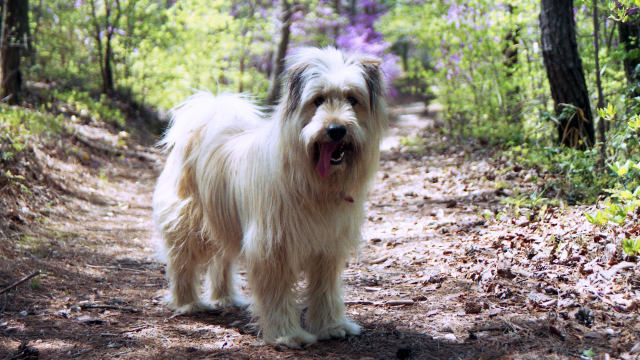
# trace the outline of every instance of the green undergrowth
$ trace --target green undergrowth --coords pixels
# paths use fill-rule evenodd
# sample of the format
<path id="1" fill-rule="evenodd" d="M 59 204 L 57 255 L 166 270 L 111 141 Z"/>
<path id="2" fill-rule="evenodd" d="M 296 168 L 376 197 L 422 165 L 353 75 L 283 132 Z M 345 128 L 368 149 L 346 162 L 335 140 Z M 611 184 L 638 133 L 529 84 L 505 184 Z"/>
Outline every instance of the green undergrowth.
<path id="1" fill-rule="evenodd" d="M 526 168 L 537 168 L 548 172 L 554 175 L 548 183 L 544 184 L 545 192 L 539 195 L 543 197 L 551 196 L 564 198 L 569 204 L 584 203 L 593 203 L 604 194 L 604 190 L 613 185 L 615 181 L 613 173 L 610 169 L 598 169 L 599 154 L 597 149 L 579 150 L 565 147 L 553 146 L 538 146 L 531 144 L 524 144 L 507 148 L 504 152 L 514 163 Z"/>
<path id="2" fill-rule="evenodd" d="M 80 119 L 109 123 L 121 128 L 126 127 L 126 115 L 118 108 L 114 102 L 105 95 L 93 96 L 87 91 L 75 90 L 54 90 L 46 91 L 40 95 L 38 104 L 27 106 L 13 106 L 0 103 L 0 161 L 4 162 L 11 161 L 19 152 L 24 151 L 30 138 L 37 138 L 42 136 L 51 138 L 58 136 L 66 130 L 65 124 Z"/>
<path id="3" fill-rule="evenodd" d="M 68 106 L 67 112 L 76 116 L 87 117 L 91 117 L 92 120 L 116 124 L 121 127 L 125 127 L 126 123 L 126 116 L 107 95 L 103 94 L 96 96 L 92 96 L 89 92 L 74 89 L 70 90 L 51 90 L 50 95 L 54 102 L 58 102 L 64 106 Z"/>

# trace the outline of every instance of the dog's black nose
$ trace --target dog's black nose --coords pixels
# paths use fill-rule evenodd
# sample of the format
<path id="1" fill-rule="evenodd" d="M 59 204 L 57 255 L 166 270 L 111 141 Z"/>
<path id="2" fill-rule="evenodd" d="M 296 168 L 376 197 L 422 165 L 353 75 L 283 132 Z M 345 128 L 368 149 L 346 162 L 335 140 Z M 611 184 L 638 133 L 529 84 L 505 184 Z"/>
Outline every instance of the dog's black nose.
<path id="1" fill-rule="evenodd" d="M 347 130 L 345 126 L 341 124 L 337 123 L 333 123 L 328 126 L 327 130 L 327 134 L 329 138 L 333 141 L 338 141 L 342 140 L 345 136 L 347 132 Z"/>

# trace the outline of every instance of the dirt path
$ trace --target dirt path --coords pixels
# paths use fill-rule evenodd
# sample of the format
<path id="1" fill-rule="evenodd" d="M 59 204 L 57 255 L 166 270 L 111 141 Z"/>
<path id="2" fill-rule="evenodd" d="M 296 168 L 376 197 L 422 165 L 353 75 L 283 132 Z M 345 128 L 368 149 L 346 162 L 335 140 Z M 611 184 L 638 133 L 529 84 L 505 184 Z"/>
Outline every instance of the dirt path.
<path id="1" fill-rule="evenodd" d="M 383 146 L 380 169 L 368 202 L 368 215 L 360 253 L 350 263 L 344 277 L 348 315 L 363 325 L 363 336 L 322 342 L 302 351 L 261 345 L 243 310 L 175 317 L 160 301 L 165 289 L 163 267 L 154 257 L 150 201 L 157 171 L 162 163 L 158 155 L 147 154 L 148 161 L 122 158 L 87 167 L 46 157 L 47 166 L 71 192 L 45 210 L 49 216 L 35 219 L 43 230 L 14 238 L 17 251 L 0 259 L 0 286 L 8 283 L 35 269 L 42 269 L 44 277 L 0 296 L 0 356 L 25 358 L 36 353 L 42 358 L 207 358 L 260 359 L 285 358 L 408 359 L 579 358 L 589 349 L 597 356 L 634 358 L 633 349 L 639 338 L 640 281 L 638 264 L 612 261 L 617 255 L 605 250 L 605 237 L 582 220 L 582 209 L 555 207 L 509 210 L 501 202 L 502 197 L 539 190 L 551 175 L 521 168 L 503 159 L 490 160 L 492 153 L 479 147 L 467 148 L 450 145 L 441 133 L 432 108 L 412 104 L 393 108 L 395 121 Z"/>

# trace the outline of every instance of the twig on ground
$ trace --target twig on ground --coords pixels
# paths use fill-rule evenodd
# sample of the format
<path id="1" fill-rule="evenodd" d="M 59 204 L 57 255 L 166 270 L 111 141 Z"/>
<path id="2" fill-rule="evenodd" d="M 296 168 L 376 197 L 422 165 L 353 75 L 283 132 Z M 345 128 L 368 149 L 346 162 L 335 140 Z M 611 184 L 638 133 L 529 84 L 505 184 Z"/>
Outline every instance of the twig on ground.
<path id="1" fill-rule="evenodd" d="M 379 264 L 384 262 L 390 258 L 390 255 L 387 255 L 370 261 L 369 264 Z"/>
<path id="2" fill-rule="evenodd" d="M 345 301 L 344 304 L 347 305 L 374 305 L 375 303 L 371 301 L 367 300 L 352 300 L 348 301 Z"/>
<path id="3" fill-rule="evenodd" d="M 39 269 L 31 274 L 21 279 L 5 288 L 1 290 L 0 289 L 0 294 L 7 292 L 13 288 L 18 286 L 23 283 L 40 274 L 41 272 Z"/>
<path id="4" fill-rule="evenodd" d="M 79 306 L 83 309 L 101 309 L 118 310 L 132 312 L 137 312 L 138 310 L 134 308 L 128 307 L 124 307 L 113 305 L 91 304 L 82 304 Z"/>
<path id="5" fill-rule="evenodd" d="M 516 330 L 513 324 L 507 321 L 506 319 L 502 318 L 500 319 L 511 332 L 516 332 Z"/>
<path id="6" fill-rule="evenodd" d="M 133 332 L 136 332 L 153 326 L 149 324 L 145 324 L 145 325 L 134 328 L 128 330 L 124 330 L 119 333 L 122 334 Z"/>
<path id="7" fill-rule="evenodd" d="M 480 332 L 487 332 L 496 331 L 507 332 L 515 330 L 511 327 L 507 326 L 487 326 L 485 327 L 481 327 L 470 329 L 468 331 L 473 333 Z"/>
<path id="8" fill-rule="evenodd" d="M 364 305 L 383 306 L 387 305 L 388 306 L 410 305 L 414 305 L 415 301 L 410 299 L 395 299 L 391 300 L 388 300 L 384 302 L 375 302 L 367 300 L 351 300 L 343 302 L 346 305 Z"/>
<path id="9" fill-rule="evenodd" d="M 413 305 L 414 303 L 414 301 L 410 299 L 400 299 L 396 300 L 389 300 L 384 303 L 387 305 L 395 306 L 400 305 Z"/>
<path id="10" fill-rule="evenodd" d="M 116 266 L 99 265 L 85 264 L 87 266 L 93 268 L 101 268 L 113 270 L 119 270 L 137 272 L 142 272 L 142 273 L 150 271 L 149 269 L 145 268 L 146 270 L 135 269 L 131 268 L 127 268 Z"/>

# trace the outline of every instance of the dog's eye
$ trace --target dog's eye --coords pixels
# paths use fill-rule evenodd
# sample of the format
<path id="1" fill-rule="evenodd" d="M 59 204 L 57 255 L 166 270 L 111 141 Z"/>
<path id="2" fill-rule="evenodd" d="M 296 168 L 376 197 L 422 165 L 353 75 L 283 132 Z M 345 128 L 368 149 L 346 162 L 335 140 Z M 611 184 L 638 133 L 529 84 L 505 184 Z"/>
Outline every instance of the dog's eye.
<path id="1" fill-rule="evenodd" d="M 323 96 L 319 96 L 315 98 L 314 101 L 315 106 L 318 107 L 322 105 L 325 101 L 325 98 Z"/>
<path id="2" fill-rule="evenodd" d="M 358 104 L 358 100 L 353 96 L 347 96 L 347 101 L 352 105 L 350 106 L 354 107 Z"/>

